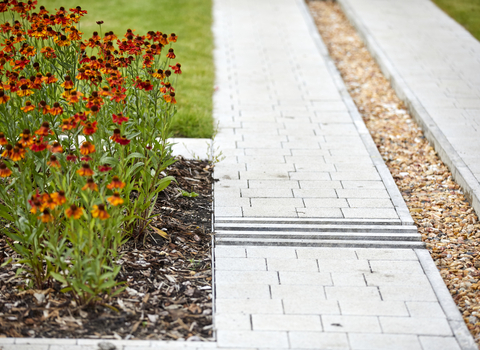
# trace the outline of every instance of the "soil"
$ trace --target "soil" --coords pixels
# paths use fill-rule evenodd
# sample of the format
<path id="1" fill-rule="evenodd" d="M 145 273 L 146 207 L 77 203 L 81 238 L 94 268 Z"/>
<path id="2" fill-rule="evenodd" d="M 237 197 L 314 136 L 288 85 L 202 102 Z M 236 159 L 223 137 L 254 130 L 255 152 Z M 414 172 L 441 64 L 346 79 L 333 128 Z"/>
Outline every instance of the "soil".
<path id="1" fill-rule="evenodd" d="M 469 329 L 478 344 L 480 343 L 480 224 L 477 216 L 447 167 L 438 156 L 401 100 L 399 99 L 358 35 L 344 15 L 337 3 L 329 1 L 309 1 L 308 5 L 330 54 L 342 76 L 347 88 L 359 111 L 396 183 L 399 188 L 422 237 Z"/>
<path id="2" fill-rule="evenodd" d="M 165 172 L 175 177 L 176 181 L 160 194 L 154 211 L 160 214 L 152 224 L 153 228 L 140 240 L 127 242 L 123 247 L 122 268 L 117 279 L 126 282 L 128 288 L 119 295 L 93 307 L 78 307 L 68 295 L 51 289 L 41 291 L 35 290 L 25 290 L 21 279 L 15 277 L 15 269 L 21 266 L 10 264 L 0 268 L 0 337 L 73 338 L 183 340 L 212 340 L 212 282 L 211 255 L 212 229 L 212 176 L 213 168 L 207 161 L 180 159 Z M 5 237 L 0 237 L 0 265 L 6 257 L 15 255 L 6 243 Z M 181 190 L 191 193 L 197 193 L 196 198 L 182 195 Z"/>

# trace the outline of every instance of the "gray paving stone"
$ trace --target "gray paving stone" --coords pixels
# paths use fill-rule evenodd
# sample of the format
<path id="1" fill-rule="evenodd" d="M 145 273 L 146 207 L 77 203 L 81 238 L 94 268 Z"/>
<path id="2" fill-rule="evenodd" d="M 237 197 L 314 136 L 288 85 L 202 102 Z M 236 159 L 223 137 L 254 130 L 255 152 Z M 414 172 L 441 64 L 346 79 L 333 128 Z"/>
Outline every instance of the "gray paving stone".
<path id="1" fill-rule="evenodd" d="M 280 285 L 316 285 L 323 286 L 327 285 L 329 286 L 333 285 L 331 275 L 328 273 L 311 272 L 299 271 L 289 271 L 281 270 L 279 273 Z"/>
<path id="2" fill-rule="evenodd" d="M 428 317 L 439 318 L 446 317 L 443 310 L 438 302 L 405 302 L 411 316 L 414 317 Z"/>
<path id="3" fill-rule="evenodd" d="M 348 204 L 346 199 L 342 198 L 305 198 L 304 201 L 307 208 L 311 207 L 314 208 L 323 208 L 321 207 L 329 208 L 333 208 L 331 207 L 337 208 L 348 207 Z"/>
<path id="4" fill-rule="evenodd" d="M 320 320 L 320 316 L 316 315 L 276 315 L 256 314 L 252 314 L 252 320 L 253 330 L 270 331 L 322 331 L 322 325 Z"/>
<path id="5" fill-rule="evenodd" d="M 272 299 L 279 299 L 290 300 L 299 298 L 306 299 L 314 299 L 325 300 L 325 292 L 323 286 L 307 285 L 273 285 L 270 287 L 271 291 Z"/>
<path id="6" fill-rule="evenodd" d="M 331 180 L 331 178 L 330 173 L 326 172 L 319 172 L 304 171 L 300 172 L 290 172 L 289 174 L 289 178 L 290 180 L 311 181 L 318 181 Z"/>
<path id="7" fill-rule="evenodd" d="M 264 189 L 268 188 L 289 189 L 296 189 L 300 188 L 299 183 L 298 181 L 282 180 L 249 180 L 248 183 L 248 187 L 251 189 Z"/>
<path id="8" fill-rule="evenodd" d="M 222 299 L 270 299 L 271 295 L 270 292 L 269 285 L 265 284 L 225 284 L 217 282 L 215 287 L 216 297 Z"/>
<path id="9" fill-rule="evenodd" d="M 397 273 L 390 272 L 388 273 L 377 273 L 365 274 L 367 285 L 372 286 L 391 286 L 400 285 L 407 286 L 411 285 L 427 287 L 430 285 L 427 277 L 425 274 Z"/>
<path id="10" fill-rule="evenodd" d="M 349 338 L 351 349 L 358 350 L 422 350 L 422 346 L 419 341 L 417 336 L 413 335 L 393 334 L 373 334 L 349 333 Z"/>
<path id="11" fill-rule="evenodd" d="M 349 287 L 341 286 L 337 287 L 335 286 L 331 287 L 327 286 L 326 285 L 325 290 L 327 300 L 349 300 L 360 299 L 368 301 L 379 301 L 381 300 L 379 292 L 376 287 L 355 287 L 347 286 Z"/>
<path id="12" fill-rule="evenodd" d="M 305 349 L 318 349 L 320 345 L 321 349 L 327 349 L 346 350 L 350 349 L 350 348 L 346 333 L 331 333 L 309 332 L 289 332 L 289 337 L 292 348 Z"/>
<path id="13" fill-rule="evenodd" d="M 223 313 L 230 314 L 230 313 L 234 314 L 239 313 L 250 314 L 254 313 L 259 314 L 283 314 L 283 310 L 282 301 L 279 299 L 221 299 L 217 298 L 215 301 L 216 305 L 216 311 L 218 315 Z"/>
<path id="14" fill-rule="evenodd" d="M 378 199 L 381 198 L 385 199 L 389 199 L 390 197 L 386 190 L 382 190 L 378 189 L 379 190 L 371 189 L 336 189 L 337 194 L 339 198 L 347 198 L 349 199 L 354 198 L 358 198 L 365 199 L 369 198 L 373 199 L 374 198 Z"/>
<path id="15" fill-rule="evenodd" d="M 385 186 L 382 181 L 341 181 L 342 187 L 345 189 L 385 189 Z M 338 188 L 342 188 L 340 187 L 335 187 Z"/>
<path id="16" fill-rule="evenodd" d="M 400 317 L 380 316 L 379 320 L 384 333 L 401 334 L 435 335 L 445 336 L 449 336 L 453 335 L 447 320 L 444 318 L 437 318 L 427 317 L 423 318 L 413 317 Z"/>
<path id="17" fill-rule="evenodd" d="M 399 217 L 395 209 L 371 208 L 341 208 L 342 211 L 345 218 L 370 218 L 372 219 L 377 218 L 394 219 Z"/>
<path id="18" fill-rule="evenodd" d="M 242 197 L 259 198 L 293 198 L 293 196 L 292 189 L 288 189 L 268 188 L 269 189 L 261 188 L 258 188 L 254 189 L 242 189 L 241 191 Z"/>
<path id="19" fill-rule="evenodd" d="M 252 207 L 283 207 L 287 206 L 296 207 L 304 207 L 303 199 L 299 198 L 251 198 L 251 201 Z"/>
<path id="20" fill-rule="evenodd" d="M 251 330 L 252 326 L 250 318 L 250 315 L 246 314 L 236 313 L 238 314 L 232 313 L 227 314 L 223 313 L 217 313 L 214 318 L 215 329 L 217 330 Z"/>
<path id="21" fill-rule="evenodd" d="M 329 248 L 322 248 L 296 248 L 297 255 L 299 259 L 310 259 L 312 258 L 320 260 L 318 265 L 322 266 L 325 262 L 324 260 L 356 260 L 357 257 L 355 253 L 355 249 L 351 248 L 337 248 L 333 249 Z M 366 268 L 368 267 L 368 263 L 365 265 L 360 265 Z M 340 264 L 344 263 L 343 262 L 337 262 Z M 350 271 L 342 271 L 345 272 L 352 272 Z M 326 267 L 332 265 L 325 265 Z M 354 264 L 352 261 L 350 264 Z M 337 272 L 342 272 L 341 270 Z"/>
<path id="22" fill-rule="evenodd" d="M 271 331 L 227 331 L 219 330 L 217 333 L 218 345 L 221 347 L 235 348 L 236 347 L 254 347 L 271 349 L 284 349 L 289 348 L 289 344 L 287 336 L 287 332 Z"/>
<path id="23" fill-rule="evenodd" d="M 297 212 L 299 217 L 314 218 L 343 218 L 343 215 L 340 209 L 341 208 L 297 208 Z"/>
<path id="24" fill-rule="evenodd" d="M 219 258 L 223 257 L 230 258 L 238 258 L 247 257 L 246 252 L 246 248 L 242 247 L 222 246 L 216 246 L 215 249 L 215 257 Z"/>
<path id="25" fill-rule="evenodd" d="M 283 179 L 288 180 L 289 178 L 289 173 L 284 171 L 274 171 L 270 172 L 264 171 L 239 171 L 239 176 L 238 178 L 242 180 L 276 180 Z"/>
<path id="26" fill-rule="evenodd" d="M 383 260 L 379 261 L 370 261 L 370 266 L 373 273 L 382 273 L 384 274 L 400 272 L 402 273 L 423 274 L 423 269 L 418 261 L 394 261 Z"/>
<path id="27" fill-rule="evenodd" d="M 247 283 L 270 284 L 279 284 L 279 279 L 277 273 L 274 271 L 244 271 L 218 270 L 215 271 L 216 283 L 222 284 L 223 283 Z"/>
<path id="28" fill-rule="evenodd" d="M 354 300 L 340 300 L 339 303 L 342 315 L 377 316 L 404 316 L 406 317 L 410 315 L 403 301 L 395 301 L 361 300 L 361 301 L 353 299 Z"/>
<path id="29" fill-rule="evenodd" d="M 47 350 L 49 349 L 49 345 L 23 345 L 11 344 L 7 344 L 3 345 L 2 343 L 1 348 L 3 350 Z"/>
<path id="30" fill-rule="evenodd" d="M 275 258 L 296 259 L 297 257 L 296 252 L 294 248 L 290 247 L 247 247 L 247 256 L 250 258 Z"/>
<path id="31" fill-rule="evenodd" d="M 316 259 L 294 259 L 272 258 L 267 258 L 267 269 L 270 271 L 299 271 L 303 272 L 307 271 L 318 272 L 318 267 Z"/>
<path id="32" fill-rule="evenodd" d="M 333 285 L 338 286 L 366 286 L 366 282 L 363 273 L 343 272 L 336 272 L 331 274 L 333 282 Z"/>
<path id="33" fill-rule="evenodd" d="M 323 189 L 327 189 L 342 188 L 342 183 L 339 181 L 299 181 L 300 188 L 303 190 Z"/>
<path id="34" fill-rule="evenodd" d="M 454 337 L 448 337 L 428 336 L 420 336 L 419 338 L 421 345 L 422 343 L 423 350 L 460 350 L 461 348 L 458 343 Z"/>
<path id="35" fill-rule="evenodd" d="M 233 207 L 224 207 L 216 206 L 215 209 L 214 213 L 216 217 L 239 217 L 243 216 L 242 208 L 237 206 Z"/>
<path id="36" fill-rule="evenodd" d="M 392 301 L 396 300 L 407 301 L 438 301 L 430 285 L 387 285 L 385 286 L 380 286 L 380 291 L 382 295 L 383 300 Z"/>
<path id="37" fill-rule="evenodd" d="M 391 200 L 389 199 L 372 199 L 348 198 L 347 201 L 349 206 L 353 208 L 393 208 L 394 206 Z"/>
<path id="38" fill-rule="evenodd" d="M 242 207 L 244 217 L 276 217 L 283 218 L 298 217 L 298 215 L 295 206 L 257 206 L 253 207 Z"/>
<path id="39" fill-rule="evenodd" d="M 379 322 L 377 317 L 371 316 L 356 316 L 334 315 L 321 315 L 322 322 L 325 332 L 369 333 L 382 333 Z"/>
<path id="40" fill-rule="evenodd" d="M 15 338 L 14 340 L 15 344 L 22 345 L 31 345 L 36 344 L 41 345 L 48 344 L 52 344 L 56 342 L 60 345 L 74 345 L 78 342 L 77 341 L 76 339 L 62 339 L 40 338 Z"/>
<path id="41" fill-rule="evenodd" d="M 368 181 L 381 180 L 381 179 L 377 172 L 370 171 L 366 172 L 348 172 L 344 171 L 346 172 L 334 172 L 330 173 L 331 177 L 332 180 L 336 180 L 343 181 L 347 180 L 354 181 Z M 327 158 L 326 161 L 328 162 Z M 337 157 L 333 158 L 334 159 Z"/>
<path id="42" fill-rule="evenodd" d="M 324 315 L 333 314 L 337 315 L 340 314 L 339 306 L 337 301 L 319 299 L 317 298 L 303 298 L 301 299 L 283 299 L 283 305 L 285 314 L 303 314 Z"/>
<path id="43" fill-rule="evenodd" d="M 419 261 L 413 249 L 379 249 L 356 249 L 356 252 L 359 259 L 378 260 L 412 260 Z"/>
<path id="44" fill-rule="evenodd" d="M 215 268 L 219 271 L 223 270 L 230 271 L 266 271 L 266 262 L 264 258 L 250 258 L 246 259 L 242 258 L 231 258 L 217 257 L 215 260 Z"/>
<path id="45" fill-rule="evenodd" d="M 319 264 L 320 272 L 331 272 L 350 273 L 354 272 L 361 273 L 366 273 L 366 274 L 370 273 L 370 267 L 368 261 L 364 260 L 335 259 L 332 256 L 329 260 L 325 259 L 319 260 Z"/>
<path id="46" fill-rule="evenodd" d="M 336 193 L 334 189 L 329 189 L 315 188 L 305 189 L 301 188 L 303 189 L 294 189 L 293 192 L 294 196 L 298 198 L 313 198 L 324 197 L 337 198 Z"/>

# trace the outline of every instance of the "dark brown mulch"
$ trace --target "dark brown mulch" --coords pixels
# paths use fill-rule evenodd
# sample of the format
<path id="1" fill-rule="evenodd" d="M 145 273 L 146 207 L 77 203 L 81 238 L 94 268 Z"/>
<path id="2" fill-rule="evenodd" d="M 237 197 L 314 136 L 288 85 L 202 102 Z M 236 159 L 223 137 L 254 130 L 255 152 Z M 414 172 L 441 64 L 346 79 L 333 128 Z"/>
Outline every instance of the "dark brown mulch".
<path id="1" fill-rule="evenodd" d="M 69 296 L 51 289 L 44 291 L 22 291 L 23 281 L 14 277 L 17 266 L 8 265 L 0 269 L 0 337 L 91 338 L 121 339 L 200 340 L 210 340 L 212 336 L 211 233 L 212 197 L 212 166 L 206 161 L 181 159 L 167 170 L 168 175 L 172 175 L 178 180 L 163 191 L 157 202 L 155 211 L 162 214 L 152 223 L 153 229 L 141 240 L 129 242 L 123 247 L 122 268 L 117 280 L 127 281 L 127 289 L 120 295 L 95 308 L 77 307 Z M 0 262 L 13 254 L 4 237 L 0 237 Z M 180 190 L 198 193 L 197 197 L 192 198 L 181 195 Z"/>

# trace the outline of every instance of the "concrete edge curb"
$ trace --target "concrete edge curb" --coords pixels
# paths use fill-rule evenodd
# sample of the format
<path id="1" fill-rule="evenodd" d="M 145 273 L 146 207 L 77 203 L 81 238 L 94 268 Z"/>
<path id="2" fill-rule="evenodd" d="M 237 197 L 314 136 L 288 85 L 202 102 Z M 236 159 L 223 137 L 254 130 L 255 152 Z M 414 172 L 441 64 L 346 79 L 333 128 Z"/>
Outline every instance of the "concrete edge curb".
<path id="1" fill-rule="evenodd" d="M 416 249 L 414 250 L 425 273 L 429 281 L 446 316 L 454 335 L 462 350 L 477 350 L 478 348 L 464 321 L 462 316 L 457 306 L 453 300 L 435 264 L 428 251 L 423 249 Z"/>
<path id="2" fill-rule="evenodd" d="M 341 76 L 330 56 L 304 0 L 296 0 L 314 42 L 320 53 L 324 58 L 331 75 L 338 89 L 367 150 L 370 155 L 379 174 L 384 183 L 399 217 L 403 225 L 413 225 L 414 223 L 407 206 L 398 188 L 395 183 L 393 178 L 382 158 L 353 100 L 349 94 Z"/>
<path id="3" fill-rule="evenodd" d="M 346 16 L 359 34 L 367 48 L 378 64 L 400 99 L 407 105 L 412 115 L 423 130 L 426 137 L 433 146 L 439 156 L 447 165 L 452 173 L 453 177 L 463 190 L 465 195 L 476 212 L 480 217 L 480 185 L 471 171 L 450 143 L 416 96 L 411 90 L 377 43 L 359 17 L 349 5 L 347 0 L 337 0 Z"/>

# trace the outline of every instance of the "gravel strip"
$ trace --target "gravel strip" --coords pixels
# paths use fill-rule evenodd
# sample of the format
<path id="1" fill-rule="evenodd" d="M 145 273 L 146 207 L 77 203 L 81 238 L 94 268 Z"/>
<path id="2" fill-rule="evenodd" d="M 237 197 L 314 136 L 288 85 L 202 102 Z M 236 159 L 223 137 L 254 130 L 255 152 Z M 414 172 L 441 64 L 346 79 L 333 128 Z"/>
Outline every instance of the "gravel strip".
<path id="1" fill-rule="evenodd" d="M 397 96 L 353 28 L 343 14 L 338 4 L 330 1 L 309 1 L 308 5 L 321 35 L 339 71 L 381 154 L 404 198 L 412 216 L 455 302 L 459 308 L 468 327 L 478 345 L 480 340 L 480 247 L 477 240 L 480 236 L 480 226 L 477 216 L 460 189 L 453 179 L 450 171 L 440 159 L 403 103 Z"/>

